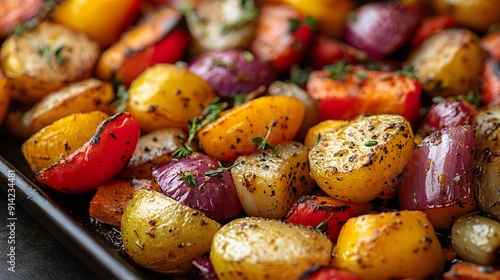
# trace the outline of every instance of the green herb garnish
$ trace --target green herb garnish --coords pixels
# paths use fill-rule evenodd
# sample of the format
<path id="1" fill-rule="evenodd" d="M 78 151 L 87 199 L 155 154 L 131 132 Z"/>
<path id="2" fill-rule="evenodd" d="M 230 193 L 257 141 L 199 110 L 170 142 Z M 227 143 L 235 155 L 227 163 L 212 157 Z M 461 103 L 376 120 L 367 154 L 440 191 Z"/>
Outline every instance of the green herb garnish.
<path id="1" fill-rule="evenodd" d="M 326 66 L 322 68 L 328 73 L 328 77 L 334 80 L 344 80 L 346 74 L 353 71 L 353 66 L 345 63 L 346 62 L 342 60 L 334 64 Z"/>
<path id="2" fill-rule="evenodd" d="M 228 171 L 232 168 L 239 164 L 241 162 L 236 162 L 232 165 L 228 167 L 224 167 L 220 161 L 218 163 L 219 166 L 220 167 L 215 170 L 212 170 L 205 172 L 205 176 L 215 177 L 217 178 L 221 178 L 224 171 Z"/>
<path id="3" fill-rule="evenodd" d="M 313 70 L 309 67 L 302 69 L 296 64 L 295 64 L 291 67 L 290 74 L 290 78 L 289 82 L 293 83 L 301 87 L 305 85 L 306 85 L 307 82 L 312 71 Z"/>
<path id="4" fill-rule="evenodd" d="M 265 138 L 259 137 L 255 137 L 251 138 L 251 142 L 258 143 L 258 148 L 261 150 L 265 150 L 269 149 L 271 150 L 273 155 L 275 155 L 278 153 L 280 145 L 274 146 L 268 141 L 271 134 L 273 128 L 276 126 L 277 122 L 276 120 L 272 120 L 270 124 L 267 128 L 268 130 L 266 135 Z"/>
<path id="5" fill-rule="evenodd" d="M 67 60 L 67 56 L 66 58 L 62 53 L 62 51 L 64 47 L 64 45 L 59 46 L 54 49 L 53 51 L 51 50 L 49 45 L 48 44 L 44 44 L 36 47 L 37 53 L 43 56 L 46 61 L 50 61 L 54 55 L 58 64 L 61 65 L 65 64 Z"/>
<path id="6" fill-rule="evenodd" d="M 372 147 L 378 144 L 378 142 L 373 140 L 369 140 L 371 141 L 367 141 L 364 145 L 367 147 Z"/>
<path id="7" fill-rule="evenodd" d="M 185 182 L 189 185 L 195 186 L 196 187 L 198 185 L 196 177 L 189 172 L 186 172 L 180 171 L 181 176 L 180 176 L 178 180 L 181 181 L 187 181 Z"/>
<path id="8" fill-rule="evenodd" d="M 328 223 L 329 219 L 333 216 L 333 212 L 331 213 L 330 213 L 328 217 L 320 223 L 317 225 L 315 229 L 320 231 L 324 234 L 327 234 L 328 228 Z"/>
<path id="9" fill-rule="evenodd" d="M 397 77 L 404 76 L 415 79 L 419 79 L 417 77 L 417 75 L 413 66 L 409 66 L 395 72 L 395 74 Z"/>
<path id="10" fill-rule="evenodd" d="M 368 79 L 368 75 L 366 71 L 360 70 L 362 71 L 358 71 L 357 73 L 358 77 L 365 80 L 366 79 Z"/>

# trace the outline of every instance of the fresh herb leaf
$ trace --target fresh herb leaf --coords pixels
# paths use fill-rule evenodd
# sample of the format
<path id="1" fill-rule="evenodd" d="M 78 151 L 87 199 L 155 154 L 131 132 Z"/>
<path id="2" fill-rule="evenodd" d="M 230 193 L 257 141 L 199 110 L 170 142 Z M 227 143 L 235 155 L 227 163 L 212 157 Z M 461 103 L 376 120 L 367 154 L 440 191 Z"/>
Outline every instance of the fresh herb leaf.
<path id="1" fill-rule="evenodd" d="M 45 60 L 50 61 L 52 56 L 51 51 L 49 45 L 45 44 L 38 46 L 36 48 L 38 54 L 42 55 L 45 59 Z"/>
<path id="2" fill-rule="evenodd" d="M 305 24 L 309 26 L 310 28 L 315 29 L 317 26 L 317 22 L 312 16 L 308 15 L 307 15 L 304 20 Z"/>
<path id="3" fill-rule="evenodd" d="M 243 104 L 247 101 L 247 95 L 245 94 L 236 94 L 231 96 L 233 107 Z"/>
<path id="4" fill-rule="evenodd" d="M 299 30 L 300 24 L 301 26 L 301 21 L 297 18 L 289 18 L 288 21 L 288 26 L 289 33 L 294 33 L 298 28 Z"/>
<path id="5" fill-rule="evenodd" d="M 189 185 L 196 186 L 194 187 L 198 186 L 198 183 L 196 177 L 189 172 L 186 172 L 180 171 L 181 176 L 180 176 L 178 180 L 181 181 L 187 181 L 185 182 Z"/>
<path id="6" fill-rule="evenodd" d="M 62 54 L 62 51 L 64 47 L 64 45 L 62 45 L 58 47 L 57 46 L 54 52 L 57 62 L 60 65 L 64 65 L 66 63 L 67 59 L 67 57 Z"/>
<path id="7" fill-rule="evenodd" d="M 251 141 L 255 143 L 259 144 L 258 147 L 260 150 L 265 150 L 269 149 L 271 150 L 273 155 L 275 155 L 278 153 L 279 149 L 280 146 L 278 144 L 276 147 L 272 145 L 269 141 L 269 138 L 271 134 L 273 128 L 277 125 L 277 121 L 276 120 L 272 120 L 270 124 L 267 128 L 268 130 L 266 135 L 265 138 L 259 137 L 255 137 L 251 138 Z"/>
<path id="8" fill-rule="evenodd" d="M 291 67 L 290 74 L 290 78 L 289 82 L 293 83 L 301 87 L 305 86 L 307 82 L 312 71 L 313 70 L 309 67 L 302 69 L 296 64 L 295 64 Z"/>
<path id="9" fill-rule="evenodd" d="M 344 80 L 346 74 L 353 71 L 353 66 L 349 64 L 346 64 L 345 61 L 341 60 L 335 64 L 325 66 L 323 69 L 324 70 L 328 73 L 328 77 L 334 80 Z"/>
<path id="10" fill-rule="evenodd" d="M 331 212 L 328 217 L 317 225 L 315 229 L 321 231 L 323 234 L 327 234 L 328 228 L 328 223 L 329 219 L 333 216 L 333 212 Z"/>
<path id="11" fill-rule="evenodd" d="M 466 96 L 459 96 L 459 100 L 460 98 L 473 105 L 476 107 L 480 107 L 482 101 L 479 95 L 476 95 L 474 91 L 470 90 Z"/>
<path id="12" fill-rule="evenodd" d="M 371 140 L 369 141 L 367 141 L 364 145 L 367 147 L 372 147 L 377 145 L 378 143 L 377 141 Z"/>
<path id="13" fill-rule="evenodd" d="M 182 140 L 180 140 L 180 142 L 181 148 L 178 149 L 171 154 L 175 157 L 182 158 L 184 158 L 188 156 L 194 152 L 192 148 L 191 147 L 186 145 L 186 143 Z"/>
<path id="14" fill-rule="evenodd" d="M 179 61 L 175 62 L 175 65 L 179 67 L 186 68 L 188 67 L 188 63 L 184 61 Z"/>
<path id="15" fill-rule="evenodd" d="M 368 79 L 368 75 L 366 71 L 360 70 L 362 71 L 358 71 L 357 73 L 358 77 L 365 80 L 366 79 Z"/>
<path id="16" fill-rule="evenodd" d="M 447 88 L 442 86 L 442 81 L 440 80 L 436 82 L 436 84 L 432 90 L 432 93 L 440 93 L 446 90 L 446 89 Z"/>
<path id="17" fill-rule="evenodd" d="M 121 84 L 118 84 L 116 88 L 116 93 L 115 98 L 112 102 L 115 106 L 117 112 L 121 112 L 125 111 L 126 107 L 126 104 L 129 99 L 129 93 L 125 85 Z"/>
<path id="18" fill-rule="evenodd" d="M 253 54 L 252 53 L 248 51 L 244 51 L 243 54 L 243 58 L 248 62 L 253 62 L 255 58 Z"/>
<path id="19" fill-rule="evenodd" d="M 378 71 L 382 70 L 381 66 L 377 63 L 372 61 L 370 61 L 366 63 L 365 62 L 364 67 L 365 67 L 370 70 Z"/>
<path id="20" fill-rule="evenodd" d="M 239 164 L 241 162 L 236 162 L 232 165 L 228 167 L 224 167 L 220 161 L 218 163 L 219 166 L 220 167 L 215 170 L 212 170 L 205 172 L 205 176 L 215 177 L 218 178 L 222 178 L 222 174 L 224 171 L 228 171 L 232 168 Z"/>
<path id="21" fill-rule="evenodd" d="M 415 79 L 419 79 L 417 77 L 417 75 L 413 66 L 409 66 L 395 72 L 395 74 L 397 77 L 404 76 Z"/>
<path id="22" fill-rule="evenodd" d="M 319 134 L 318 132 L 317 137 L 313 142 L 313 147 L 317 145 L 322 138 L 322 136 L 320 132 Z"/>

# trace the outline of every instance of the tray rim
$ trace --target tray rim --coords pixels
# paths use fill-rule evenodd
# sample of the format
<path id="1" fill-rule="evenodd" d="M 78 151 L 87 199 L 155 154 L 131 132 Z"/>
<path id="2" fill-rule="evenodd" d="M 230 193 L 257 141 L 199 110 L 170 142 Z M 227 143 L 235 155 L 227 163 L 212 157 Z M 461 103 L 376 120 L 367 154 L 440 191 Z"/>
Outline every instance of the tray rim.
<path id="1" fill-rule="evenodd" d="M 145 279 L 138 271 L 121 257 L 91 234 L 89 230 L 79 223 L 56 202 L 40 188 L 13 165 L 0 155 L 0 188 L 4 192 L 8 194 L 9 172 L 15 171 L 16 176 L 14 177 L 15 199 L 16 206 L 19 205 L 51 234 L 76 257 L 79 261 L 93 272 L 95 276 L 101 279 Z"/>

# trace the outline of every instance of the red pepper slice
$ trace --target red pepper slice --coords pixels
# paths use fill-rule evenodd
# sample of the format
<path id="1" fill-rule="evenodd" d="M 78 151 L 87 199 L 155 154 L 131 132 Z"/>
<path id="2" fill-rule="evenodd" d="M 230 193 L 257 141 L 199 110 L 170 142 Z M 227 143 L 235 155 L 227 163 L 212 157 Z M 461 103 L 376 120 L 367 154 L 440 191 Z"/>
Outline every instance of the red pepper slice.
<path id="1" fill-rule="evenodd" d="M 134 152 L 140 133 L 140 128 L 139 124 L 133 115 L 126 112 L 122 112 L 113 116 L 101 123 L 93 137 L 86 143 L 66 158 L 39 172 L 36 177 L 38 181 L 48 186 L 60 191 L 70 193 L 82 193 L 95 190 L 98 186 L 111 179 L 124 169 L 128 161 Z"/>

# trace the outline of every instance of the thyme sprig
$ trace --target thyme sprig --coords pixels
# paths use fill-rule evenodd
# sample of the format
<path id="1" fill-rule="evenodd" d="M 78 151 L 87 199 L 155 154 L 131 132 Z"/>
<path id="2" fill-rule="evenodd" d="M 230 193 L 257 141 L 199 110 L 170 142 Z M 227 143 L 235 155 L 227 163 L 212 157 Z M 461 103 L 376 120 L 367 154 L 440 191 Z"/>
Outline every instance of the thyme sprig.
<path id="1" fill-rule="evenodd" d="M 205 176 L 215 177 L 218 178 L 222 178 L 222 174 L 224 171 L 228 171 L 239 164 L 241 162 L 236 162 L 230 166 L 228 167 L 224 167 L 220 161 L 218 161 L 219 168 L 205 172 Z"/>
<path id="2" fill-rule="evenodd" d="M 181 158 L 186 157 L 193 153 L 194 151 L 190 146 L 196 135 L 203 127 L 209 124 L 219 118 L 221 113 L 228 107 L 228 102 L 220 102 L 220 99 L 216 98 L 212 103 L 204 109 L 201 116 L 196 117 L 191 120 L 188 120 L 188 137 L 187 142 L 180 141 L 181 148 L 180 148 L 173 152 L 172 156 Z"/>
<path id="3" fill-rule="evenodd" d="M 273 145 L 269 142 L 269 138 L 271 134 L 273 128 L 277 125 L 277 121 L 276 120 L 272 120 L 269 126 L 266 127 L 268 130 L 266 135 L 265 138 L 259 137 L 255 137 L 251 138 L 251 141 L 258 144 L 258 148 L 261 150 L 265 150 L 270 149 L 273 155 L 276 155 L 278 152 L 280 147 L 279 145 L 275 146 Z"/>
<path id="4" fill-rule="evenodd" d="M 180 176 L 178 180 L 181 181 L 187 181 L 185 182 L 189 185 L 195 186 L 198 186 L 198 184 L 197 180 L 195 176 L 189 172 L 180 171 L 181 176 Z"/>
<path id="5" fill-rule="evenodd" d="M 330 213 L 328 217 L 317 225 L 315 229 L 320 231 L 324 234 L 327 234 L 328 228 L 328 223 L 329 219 L 333 216 L 333 212 L 331 213 Z"/>
<path id="6" fill-rule="evenodd" d="M 344 60 L 340 60 L 340 61 L 334 64 L 323 67 L 323 71 L 324 70 L 328 73 L 328 77 L 331 79 L 340 81 L 344 80 L 347 73 L 352 72 L 354 68 L 353 65 L 347 64 L 346 64 Z"/>
<path id="7" fill-rule="evenodd" d="M 62 50 L 64 49 L 64 45 L 61 45 L 57 47 L 52 50 L 48 44 L 43 44 L 36 47 L 36 49 L 37 53 L 43 56 L 46 61 L 50 61 L 53 56 L 58 64 L 58 65 L 62 65 L 66 63 L 67 59 L 67 57 L 62 54 Z"/>

